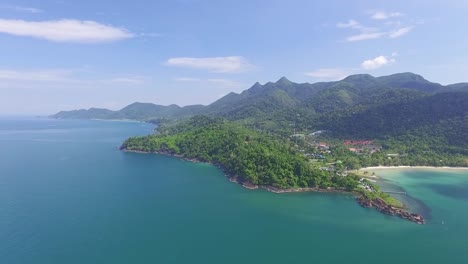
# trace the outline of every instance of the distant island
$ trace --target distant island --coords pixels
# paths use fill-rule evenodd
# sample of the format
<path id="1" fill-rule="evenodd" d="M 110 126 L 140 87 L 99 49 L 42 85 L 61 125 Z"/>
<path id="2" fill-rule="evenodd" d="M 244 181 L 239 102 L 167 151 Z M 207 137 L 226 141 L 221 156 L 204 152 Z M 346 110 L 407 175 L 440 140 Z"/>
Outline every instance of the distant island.
<path id="1" fill-rule="evenodd" d="M 117 111 L 93 108 L 88 110 L 65 111 L 55 114 L 53 118 L 126 119 L 157 123 L 159 128 L 156 134 L 143 137 L 131 138 L 123 143 L 121 150 L 165 154 L 195 161 L 208 162 L 220 167 L 232 181 L 238 182 L 248 188 L 264 188 L 274 192 L 297 191 L 328 191 L 351 192 L 357 194 L 359 203 L 366 207 L 374 207 L 384 213 L 399 216 L 417 223 L 425 223 L 422 217 L 405 211 L 401 203 L 379 189 L 362 175 L 351 172 L 363 167 L 378 166 L 431 166 L 468 167 L 468 141 L 466 135 L 468 128 L 468 82 L 446 86 L 428 81 L 419 75 L 411 73 L 400 73 L 388 76 L 376 77 L 365 74 L 348 76 L 341 81 L 297 84 L 283 78 L 274 83 L 270 82 L 263 85 L 257 83 L 240 94 L 232 93 L 207 106 L 198 105 L 182 107 L 175 105 L 163 106 L 146 103 L 135 103 Z"/>

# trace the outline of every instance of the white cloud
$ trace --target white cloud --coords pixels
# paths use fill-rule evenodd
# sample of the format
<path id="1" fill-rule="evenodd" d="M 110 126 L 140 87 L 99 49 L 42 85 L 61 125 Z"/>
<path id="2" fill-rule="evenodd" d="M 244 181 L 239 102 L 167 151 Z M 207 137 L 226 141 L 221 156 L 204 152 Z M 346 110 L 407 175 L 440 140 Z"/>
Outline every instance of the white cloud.
<path id="1" fill-rule="evenodd" d="M 4 33 L 19 36 L 24 36 L 37 38 L 60 42 L 96 43 L 103 42 L 108 42 L 131 38 L 135 35 L 124 29 L 102 24 L 92 21 L 84 21 L 68 19 L 61 20 L 41 21 L 10 20 L 6 19 L 0 19 L 0 33 Z"/>
<path id="2" fill-rule="evenodd" d="M 396 62 L 394 61 L 396 60 L 392 57 L 389 57 L 381 55 L 373 59 L 365 60 L 366 61 L 362 62 L 361 67 L 366 70 L 373 70 L 381 67 L 390 63 Z"/>
<path id="3" fill-rule="evenodd" d="M 14 9 L 18 11 L 24 12 L 35 13 L 42 13 L 43 11 L 43 10 L 35 8 L 29 7 L 15 6 Z"/>
<path id="4" fill-rule="evenodd" d="M 337 27 L 340 28 L 359 28 L 361 27 L 360 23 L 354 20 L 349 20 L 348 22 L 344 23 L 341 22 L 337 24 Z"/>
<path id="5" fill-rule="evenodd" d="M 391 38 L 398 38 L 407 34 L 415 27 L 412 26 L 407 26 L 409 27 L 405 27 L 397 29 L 393 31 L 385 32 L 365 32 L 361 31 L 361 33 L 347 37 L 346 40 L 348 42 L 353 42 L 366 40 L 384 38 L 382 37 Z"/>
<path id="6" fill-rule="evenodd" d="M 382 11 L 376 11 L 378 12 L 374 12 L 371 16 L 372 19 L 379 20 L 383 20 L 396 17 L 400 17 L 404 15 L 403 14 L 399 12 L 390 12 L 390 13 Z"/>
<path id="7" fill-rule="evenodd" d="M 345 70 L 340 68 L 321 68 L 323 69 L 318 69 L 311 72 L 304 73 L 307 77 L 308 76 L 320 79 L 334 80 L 338 80 L 342 79 L 351 74 L 349 70 Z"/>
<path id="8" fill-rule="evenodd" d="M 377 29 L 373 27 L 368 27 L 364 26 L 360 23 L 359 22 L 352 19 L 351 20 L 347 20 L 349 21 L 344 23 L 342 22 L 338 23 L 335 25 L 339 28 L 346 28 L 353 29 L 357 30 L 361 32 L 372 32 L 377 31 Z"/>
<path id="9" fill-rule="evenodd" d="M 348 29 L 356 32 L 355 34 L 350 36 L 345 39 L 346 42 L 353 42 L 365 40 L 384 38 L 397 38 L 407 34 L 415 27 L 412 26 L 402 27 L 400 21 L 391 21 L 381 22 L 381 25 L 387 27 L 368 27 L 363 25 L 355 20 L 351 19 L 346 22 L 341 22 L 336 24 L 337 28 Z M 390 18 L 395 17 L 403 16 L 403 14 L 398 12 L 388 13 L 379 11 L 377 12 L 373 12 L 371 17 L 375 19 L 381 20 Z"/>
<path id="10" fill-rule="evenodd" d="M 412 26 L 408 26 L 410 27 L 406 27 L 400 28 L 396 30 L 389 33 L 388 36 L 390 38 L 396 38 L 400 37 L 409 33 L 413 28 Z"/>
<path id="11" fill-rule="evenodd" d="M 359 72 L 361 70 L 358 68 L 322 68 L 313 71 L 305 73 L 305 75 L 319 79 L 332 81 L 336 80 L 340 80 L 352 74 Z M 366 60 L 361 63 L 361 69 L 368 70 L 373 70 L 392 63 L 396 62 L 395 58 L 399 55 L 397 52 L 393 52 L 390 56 L 386 56 L 382 55 L 372 59 Z"/>
<path id="12" fill-rule="evenodd" d="M 145 32 L 137 34 L 142 37 L 161 37 L 162 35 L 163 34 L 155 33 L 146 33 Z"/>
<path id="13" fill-rule="evenodd" d="M 380 38 L 386 35 L 388 33 L 384 32 L 375 32 L 371 33 L 362 33 L 348 37 L 346 40 L 348 42 L 362 41 L 363 40 L 376 39 Z"/>
<path id="14" fill-rule="evenodd" d="M 398 38 L 407 34 L 415 27 L 412 26 L 408 26 L 410 27 L 405 27 L 397 29 L 393 31 L 387 32 L 378 32 L 362 33 L 355 35 L 353 35 L 347 38 L 346 39 L 347 42 L 352 42 L 366 40 L 374 39 L 378 39 L 383 37 L 390 38 Z"/>
<path id="15" fill-rule="evenodd" d="M 30 7 L 20 6 L 2 5 L 4 6 L 0 6 L 0 9 L 6 9 L 20 12 L 35 13 L 42 13 L 43 11 L 43 10 L 36 8 Z"/>
<path id="16" fill-rule="evenodd" d="M 68 70 L 47 70 L 27 71 L 5 70 L 0 70 L 0 80 L 4 80 L 27 81 L 62 81 L 66 80 L 69 75 L 72 72 Z"/>
<path id="17" fill-rule="evenodd" d="M 56 69 L 34 70 L 5 70 L 0 69 L 0 82 L 12 84 L 31 84 L 35 86 L 39 85 L 56 84 L 66 85 L 73 84 L 94 85 L 98 84 L 127 85 L 140 85 L 146 83 L 148 79 L 144 76 L 128 75 L 116 76 L 108 78 L 98 79 L 81 78 L 76 76 L 76 73 L 80 70 L 64 69 Z"/>
<path id="18" fill-rule="evenodd" d="M 228 57 L 218 57 L 196 58 L 186 57 L 172 58 L 168 59 L 166 63 L 167 65 L 174 66 L 190 68 L 207 70 L 212 72 L 221 73 L 235 73 L 245 71 L 250 69 L 254 67 L 243 57 L 239 56 L 230 56 Z"/>

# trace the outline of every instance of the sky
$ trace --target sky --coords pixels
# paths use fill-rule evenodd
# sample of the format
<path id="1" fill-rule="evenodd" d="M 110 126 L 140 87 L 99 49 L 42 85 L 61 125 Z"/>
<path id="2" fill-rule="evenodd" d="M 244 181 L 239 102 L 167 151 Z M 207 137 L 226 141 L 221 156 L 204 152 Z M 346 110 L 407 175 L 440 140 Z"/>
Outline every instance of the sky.
<path id="1" fill-rule="evenodd" d="M 170 1 L 134 0 L 130 1 L 92 0 L 39 0 L 19 1 L 0 0 L 0 115 L 39 115 L 52 114 L 58 111 L 96 107 L 117 110 L 135 101 L 169 105 L 208 104 L 231 92 L 240 92 L 257 83 L 273 82 L 284 76 L 297 83 L 339 80 L 350 74 L 367 73 L 378 76 L 402 72 L 414 72 L 431 81 L 446 84 L 468 81 L 468 1 L 401 0 L 375 1 L 244 0 L 231 1 L 217 0 L 174 0 Z"/>

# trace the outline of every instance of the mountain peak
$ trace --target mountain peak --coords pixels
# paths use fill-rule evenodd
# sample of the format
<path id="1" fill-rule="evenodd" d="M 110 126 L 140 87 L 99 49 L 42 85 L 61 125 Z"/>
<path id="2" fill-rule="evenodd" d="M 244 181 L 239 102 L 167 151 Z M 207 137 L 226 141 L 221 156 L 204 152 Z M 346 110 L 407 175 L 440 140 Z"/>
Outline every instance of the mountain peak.
<path id="1" fill-rule="evenodd" d="M 413 73 L 409 72 L 405 72 L 403 73 L 398 73 L 386 76 L 381 77 L 384 78 L 390 79 L 390 78 L 403 80 L 408 81 L 428 82 L 429 82 L 420 75 Z"/>
<path id="2" fill-rule="evenodd" d="M 342 80 L 345 81 L 356 81 L 369 80 L 373 80 L 376 78 L 369 74 L 353 74 L 355 75 L 350 75 Z"/>
<path id="3" fill-rule="evenodd" d="M 262 89 L 263 86 L 258 82 L 256 82 L 253 86 L 248 89 L 243 92 L 245 92 L 249 90 L 258 90 Z"/>
<path id="4" fill-rule="evenodd" d="M 275 83 L 280 84 L 289 84 L 292 82 L 289 80 L 285 77 L 282 77 Z"/>

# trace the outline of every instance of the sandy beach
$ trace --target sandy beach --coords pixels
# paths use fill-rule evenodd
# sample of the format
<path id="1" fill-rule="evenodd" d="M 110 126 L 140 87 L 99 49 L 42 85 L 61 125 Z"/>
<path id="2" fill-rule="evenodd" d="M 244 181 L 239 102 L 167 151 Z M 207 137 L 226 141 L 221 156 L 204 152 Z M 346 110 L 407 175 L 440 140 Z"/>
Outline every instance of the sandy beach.
<path id="1" fill-rule="evenodd" d="M 468 170 L 468 167 L 449 167 L 445 166 L 441 167 L 429 166 L 376 166 L 374 167 L 367 167 L 359 169 L 359 170 L 363 171 L 370 170 L 389 169 L 429 169 L 452 170 Z"/>

